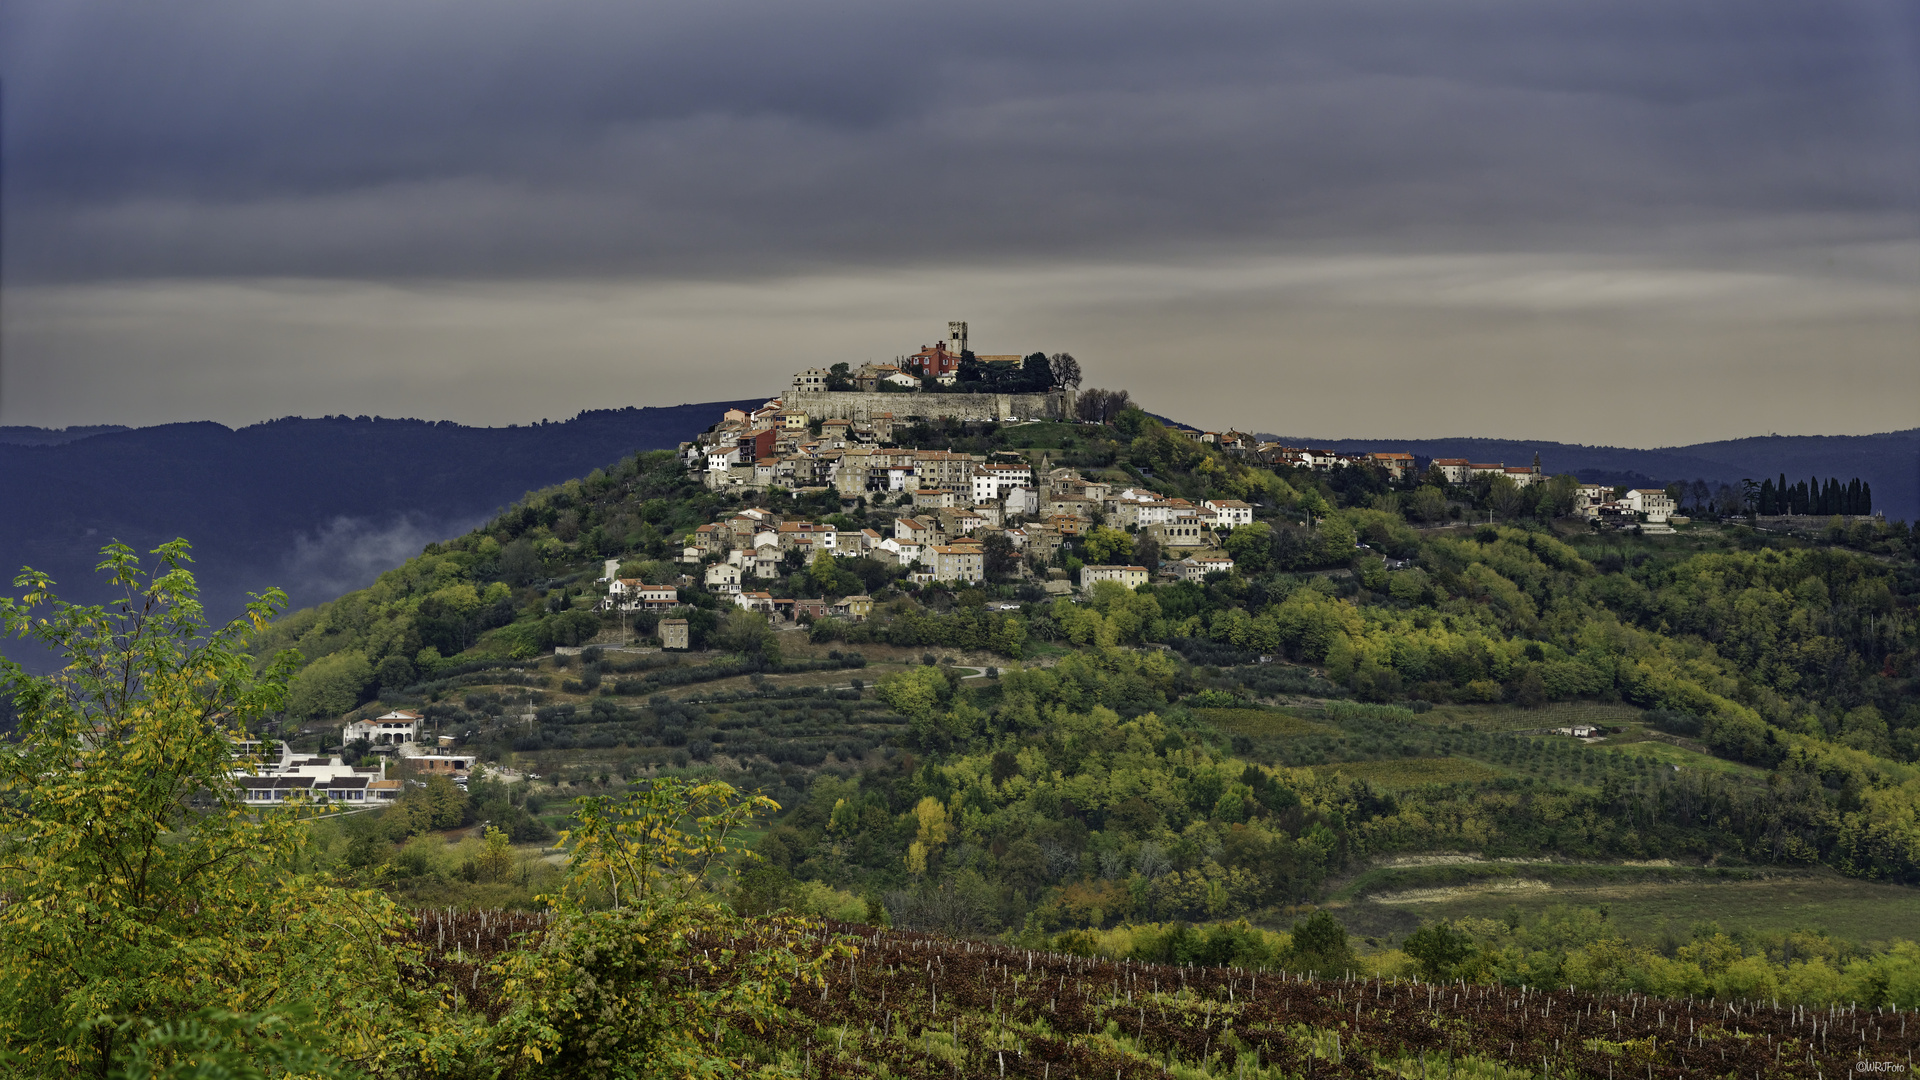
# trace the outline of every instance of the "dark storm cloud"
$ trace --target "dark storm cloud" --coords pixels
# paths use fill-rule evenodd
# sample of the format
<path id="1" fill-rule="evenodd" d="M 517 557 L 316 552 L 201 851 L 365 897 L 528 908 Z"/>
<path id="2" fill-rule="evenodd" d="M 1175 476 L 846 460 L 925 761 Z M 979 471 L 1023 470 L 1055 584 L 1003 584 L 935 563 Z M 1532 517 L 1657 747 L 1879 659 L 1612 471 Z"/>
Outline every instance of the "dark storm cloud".
<path id="1" fill-rule="evenodd" d="M 1658 248 L 1677 224 L 1727 250 L 1913 234 L 1920 169 L 1915 6 L 1907 3 L 1536 3 L 961 4 L 827 3 L 593 4 L 335 3 L 308 4 L 11 4 L 0 17 L 10 191 L 8 268 L 16 280 L 275 275 L 355 277 L 749 274 L 948 259 L 1166 257 L 1193 250 Z"/>

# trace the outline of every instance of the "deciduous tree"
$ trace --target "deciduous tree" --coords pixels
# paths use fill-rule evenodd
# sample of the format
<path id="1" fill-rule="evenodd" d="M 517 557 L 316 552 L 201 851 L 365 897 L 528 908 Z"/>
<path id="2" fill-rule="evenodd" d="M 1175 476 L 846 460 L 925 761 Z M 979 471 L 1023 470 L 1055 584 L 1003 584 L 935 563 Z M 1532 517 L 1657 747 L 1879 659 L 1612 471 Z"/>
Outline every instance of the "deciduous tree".
<path id="1" fill-rule="evenodd" d="M 0 657 L 0 692 L 18 712 L 15 736 L 0 748 L 0 870 L 0 1029 L 11 1067 L 24 1075 L 168 1075 L 187 1062 L 226 1067 L 229 1075 L 335 1072 L 339 1061 L 370 1074 L 397 1060 L 450 1063 L 451 1049 L 430 1047 L 443 1020 L 431 998 L 408 991 L 396 973 L 410 952 L 388 936 L 402 916 L 381 894 L 346 892 L 292 871 L 304 833 L 291 812 L 250 813 L 234 776 L 235 752 L 288 701 L 288 677 L 299 657 L 286 651 L 257 668 L 242 645 L 285 604 L 277 589 L 252 599 L 242 617 L 219 628 L 205 625 L 183 540 L 156 548 L 156 569 L 144 572 L 132 550 L 117 543 L 104 548 L 101 568 L 120 598 L 106 607 L 70 605 L 54 596 L 48 576 L 29 570 L 14 580 L 21 597 L 0 597 L 0 626 L 62 656 L 60 671 L 39 677 Z"/>

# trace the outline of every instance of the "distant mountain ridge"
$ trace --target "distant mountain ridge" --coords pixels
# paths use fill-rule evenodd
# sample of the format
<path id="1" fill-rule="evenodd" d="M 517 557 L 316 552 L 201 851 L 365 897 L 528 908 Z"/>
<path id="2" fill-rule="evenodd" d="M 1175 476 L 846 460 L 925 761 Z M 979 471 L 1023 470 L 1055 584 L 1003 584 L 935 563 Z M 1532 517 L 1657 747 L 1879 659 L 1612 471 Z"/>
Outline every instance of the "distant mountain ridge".
<path id="1" fill-rule="evenodd" d="M 80 425 L 63 428 L 44 428 L 28 426 L 0 426 L 0 444 L 35 446 L 60 445 L 101 434 L 133 430 L 123 425 Z"/>
<path id="2" fill-rule="evenodd" d="M 5 429 L 0 445 L 0 565 L 8 582 L 23 564 L 52 573 L 65 599 L 104 601 L 93 567 L 100 547 L 115 537 L 143 552 L 178 535 L 190 539 L 210 615 L 236 614 L 247 592 L 274 586 L 286 589 L 297 609 L 364 586 L 432 541 L 458 534 L 533 489 L 581 476 L 636 451 L 673 447 L 714 423 L 725 408 L 762 404 L 754 400 L 586 411 L 570 420 L 501 428 L 470 427 L 446 421 L 368 418 L 284 418 L 234 430 L 210 421 L 104 431 L 68 440 L 34 437 L 45 429 Z"/>
<path id="3" fill-rule="evenodd" d="M 1814 476 L 1847 479 L 1857 475 L 1872 485 L 1875 509 L 1890 518 L 1912 522 L 1920 517 L 1920 427 L 1901 431 L 1859 436 L 1763 436 L 1654 449 L 1621 448 L 1542 441 L 1476 438 L 1416 439 L 1332 439 L 1262 434 L 1259 438 L 1295 445 L 1346 451 L 1395 450 L 1426 457 L 1460 457 L 1512 465 L 1528 465 L 1537 451 L 1548 473 L 1571 472 L 1590 482 L 1663 484 L 1678 480 L 1736 484 L 1745 477 L 1759 480 L 1785 473 L 1791 482 Z"/>

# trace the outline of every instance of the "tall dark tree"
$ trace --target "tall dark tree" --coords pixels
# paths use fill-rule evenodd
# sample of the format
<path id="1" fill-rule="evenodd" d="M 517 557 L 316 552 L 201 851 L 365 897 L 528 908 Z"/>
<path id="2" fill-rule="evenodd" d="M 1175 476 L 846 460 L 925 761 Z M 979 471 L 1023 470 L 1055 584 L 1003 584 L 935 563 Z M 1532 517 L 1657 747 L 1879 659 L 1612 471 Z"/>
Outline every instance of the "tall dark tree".
<path id="1" fill-rule="evenodd" d="M 1019 389 L 1023 392 L 1041 392 L 1053 386 L 1053 376 L 1050 362 L 1043 352 L 1035 352 L 1025 358 L 1022 364 L 1019 379 L 1020 385 Z"/>
<path id="2" fill-rule="evenodd" d="M 1161 563 L 1162 553 L 1161 544 L 1144 532 L 1137 535 L 1134 545 L 1133 558 L 1134 563 L 1145 568 L 1151 573 L 1157 573 Z"/>
<path id="3" fill-rule="evenodd" d="M 1081 369 L 1076 359 L 1070 353 L 1060 352 L 1052 355 L 1049 360 L 1052 378 L 1054 385 L 1069 389 L 1077 389 L 1082 381 Z"/>

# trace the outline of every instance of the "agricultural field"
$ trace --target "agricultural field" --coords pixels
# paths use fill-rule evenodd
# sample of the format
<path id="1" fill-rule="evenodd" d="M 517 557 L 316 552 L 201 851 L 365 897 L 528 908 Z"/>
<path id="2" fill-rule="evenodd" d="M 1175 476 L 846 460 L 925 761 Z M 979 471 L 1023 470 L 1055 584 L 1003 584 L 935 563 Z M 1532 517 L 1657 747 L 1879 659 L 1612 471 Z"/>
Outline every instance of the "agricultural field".
<path id="1" fill-rule="evenodd" d="M 1415 757 L 1365 761 L 1357 761 L 1315 766 L 1315 772 L 1323 776 L 1338 776 L 1361 780 L 1385 791 L 1405 790 L 1431 784 L 1479 784 L 1499 778 L 1507 773 L 1478 761 L 1462 757 Z"/>
<path id="2" fill-rule="evenodd" d="M 1584 725 L 1610 727 L 1632 724 L 1640 720 L 1642 709 L 1627 704 L 1594 702 L 1558 702 L 1535 708 L 1521 708 L 1510 705 L 1440 705 L 1419 716 L 1424 723 L 1445 726 L 1465 726 L 1480 731 L 1518 731 L 1543 730 Z"/>
<path id="3" fill-rule="evenodd" d="M 1261 739 L 1285 736 L 1337 735 L 1341 729 L 1317 721 L 1309 720 L 1289 712 L 1273 710 L 1222 708 L 1202 708 L 1195 710 L 1195 715 L 1203 722 L 1229 735 Z"/>
<path id="4" fill-rule="evenodd" d="M 1516 862 L 1505 864 L 1480 863 L 1448 867 L 1449 873 L 1374 871 L 1355 881 L 1368 892 L 1335 909 L 1354 932 L 1384 938 L 1402 936 L 1422 923 L 1458 919 L 1532 920 L 1557 907 L 1604 909 L 1615 930 L 1632 939 L 1651 942 L 1688 940 L 1697 927 L 1715 926 L 1730 933 L 1780 933 L 1810 931 L 1876 948 L 1894 940 L 1920 940 L 1920 888 L 1850 879 L 1821 869 L 1793 872 L 1691 867 L 1597 866 Z"/>
<path id="5" fill-rule="evenodd" d="M 1033 1077 L 1191 1077 L 1275 1078 L 1396 1076 L 1525 1076 L 1678 1078 L 1705 1075 L 1821 1078 L 1846 1074 L 1861 1060 L 1905 1063 L 1920 1041 L 1920 1028 L 1907 1014 L 1860 1008 L 1814 1010 L 1784 1005 L 1606 995 L 1536 987 L 1433 985 L 1407 979 L 1320 978 L 1284 972 L 1106 960 L 857 925 L 832 924 L 815 932 L 823 945 L 833 935 L 853 945 L 854 954 L 829 966 L 821 983 L 796 986 L 785 995 L 786 1016 L 765 1032 L 717 1027 L 712 1049 L 769 1061 L 810 1077 Z M 412 939 L 428 953 L 427 972 L 466 1009 L 492 1015 L 502 1010 L 496 965 L 506 950 L 534 944 L 544 925 L 541 917 L 499 912 L 421 912 Z M 723 965 L 707 964 L 667 975 L 694 990 L 716 989 L 731 975 Z M 692 945 L 718 955 L 733 942 L 717 933 Z"/>

